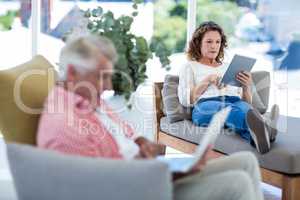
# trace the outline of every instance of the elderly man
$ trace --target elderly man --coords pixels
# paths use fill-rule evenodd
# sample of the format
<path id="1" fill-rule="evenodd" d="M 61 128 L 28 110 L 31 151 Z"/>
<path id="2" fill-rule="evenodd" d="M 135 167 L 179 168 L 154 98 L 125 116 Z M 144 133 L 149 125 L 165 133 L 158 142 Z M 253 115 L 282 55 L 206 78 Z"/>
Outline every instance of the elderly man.
<path id="1" fill-rule="evenodd" d="M 152 142 L 142 137 L 136 136 L 130 126 L 121 120 L 105 102 L 100 97 L 104 90 L 110 90 L 112 86 L 111 80 L 113 65 L 116 60 L 116 52 L 111 42 L 103 37 L 89 36 L 85 36 L 68 42 L 61 52 L 60 61 L 60 81 L 49 95 L 45 104 L 44 111 L 41 117 L 39 126 L 37 142 L 39 147 L 59 151 L 63 153 L 94 157 L 103 157 L 115 159 L 149 159 L 159 155 L 159 145 Z M 234 155 L 212 161 L 206 163 L 206 156 L 198 163 L 194 167 L 191 171 L 185 174 L 174 174 L 174 199 L 186 200 L 207 199 L 238 200 L 250 200 L 254 199 L 259 200 L 263 199 L 262 193 L 260 187 L 260 175 L 257 160 L 251 153 L 240 153 Z"/>

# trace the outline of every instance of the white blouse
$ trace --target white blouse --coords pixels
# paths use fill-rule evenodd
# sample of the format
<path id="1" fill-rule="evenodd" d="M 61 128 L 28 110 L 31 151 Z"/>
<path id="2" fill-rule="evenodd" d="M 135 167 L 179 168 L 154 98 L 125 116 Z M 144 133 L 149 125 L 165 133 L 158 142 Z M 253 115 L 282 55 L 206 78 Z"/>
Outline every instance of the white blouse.
<path id="1" fill-rule="evenodd" d="M 188 61 L 181 69 L 179 75 L 179 81 L 178 92 L 179 100 L 182 105 L 186 107 L 192 107 L 193 105 L 190 101 L 191 90 L 194 86 L 198 85 L 209 75 L 214 74 L 218 74 L 222 78 L 228 67 L 228 64 L 223 64 L 218 67 L 213 67 L 206 65 L 200 63 L 195 61 Z M 194 103 L 195 105 L 200 99 L 221 96 L 235 96 L 242 97 L 242 89 L 243 88 L 229 85 L 221 89 L 214 85 L 210 85 L 207 89 Z"/>

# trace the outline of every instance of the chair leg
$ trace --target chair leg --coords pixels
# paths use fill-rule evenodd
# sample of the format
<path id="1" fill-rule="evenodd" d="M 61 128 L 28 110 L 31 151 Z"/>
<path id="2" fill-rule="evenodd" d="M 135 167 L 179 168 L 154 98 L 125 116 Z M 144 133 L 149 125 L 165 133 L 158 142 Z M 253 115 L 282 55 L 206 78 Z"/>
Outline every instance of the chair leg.
<path id="1" fill-rule="evenodd" d="M 161 144 L 159 148 L 161 149 L 159 149 L 160 153 L 158 154 L 162 155 L 165 155 L 166 153 L 166 148 L 167 146 L 163 144 Z"/>
<path id="2" fill-rule="evenodd" d="M 284 176 L 283 180 L 282 195 L 282 200 L 299 200 L 300 198 L 300 178 L 299 176 L 293 177 L 288 176 Z"/>

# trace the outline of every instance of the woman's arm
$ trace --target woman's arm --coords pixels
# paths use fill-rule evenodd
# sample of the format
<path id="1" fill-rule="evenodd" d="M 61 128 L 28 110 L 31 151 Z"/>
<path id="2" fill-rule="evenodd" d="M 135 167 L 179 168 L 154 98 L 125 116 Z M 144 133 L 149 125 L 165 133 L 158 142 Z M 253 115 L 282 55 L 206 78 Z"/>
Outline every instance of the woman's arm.
<path id="1" fill-rule="evenodd" d="M 242 99 L 247 102 L 247 103 L 252 104 L 252 92 L 250 87 L 245 88 L 244 86 L 243 88 Z"/>
<path id="2" fill-rule="evenodd" d="M 210 82 L 208 81 L 204 82 L 204 80 L 202 83 L 192 88 L 191 87 L 190 101 L 193 105 L 197 99 L 206 91 L 210 84 Z"/>
<path id="3" fill-rule="evenodd" d="M 214 84 L 217 85 L 218 83 L 219 77 L 217 74 L 213 74 L 209 75 L 203 79 L 203 80 L 199 85 L 195 85 L 194 74 L 192 69 L 190 65 L 185 65 L 181 70 L 179 74 L 178 96 L 181 104 L 186 107 L 191 107 L 194 103 L 206 90 L 210 84 Z"/>
<path id="4" fill-rule="evenodd" d="M 182 67 L 179 74 L 179 78 L 178 93 L 179 100 L 182 105 L 186 107 L 190 107 L 192 106 L 191 99 L 191 94 L 194 87 L 194 74 L 192 69 L 190 65 L 188 63 Z"/>
<path id="5" fill-rule="evenodd" d="M 219 76 L 217 74 L 214 74 L 207 76 L 200 84 L 192 88 L 191 89 L 191 95 L 190 100 L 191 98 L 191 103 L 193 103 L 206 91 L 209 86 L 209 85 L 213 84 L 217 85 L 218 84 Z"/>

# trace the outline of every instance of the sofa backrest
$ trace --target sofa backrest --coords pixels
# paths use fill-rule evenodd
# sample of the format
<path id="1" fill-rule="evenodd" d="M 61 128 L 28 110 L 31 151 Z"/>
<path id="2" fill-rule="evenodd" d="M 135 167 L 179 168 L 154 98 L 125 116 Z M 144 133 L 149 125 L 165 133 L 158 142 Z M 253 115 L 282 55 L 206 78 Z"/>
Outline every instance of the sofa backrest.
<path id="1" fill-rule="evenodd" d="M 43 56 L 36 56 L 31 61 L 10 69 L 0 71 L 0 131 L 4 136 L 5 140 L 9 142 L 14 142 L 30 144 L 34 145 L 36 142 L 36 135 L 39 117 L 46 97 L 48 96 L 48 92 L 51 90 L 55 83 L 56 75 L 54 68 Z"/>
<path id="2" fill-rule="evenodd" d="M 127 161 L 121 160 L 113 160 L 97 158 L 89 158 L 77 156 L 66 155 L 56 152 L 40 149 L 31 146 L 12 144 L 7 144 L 7 150 L 8 158 L 17 194 L 19 200 L 31 200 L 35 199 L 52 200 L 80 200 L 85 199 L 94 200 L 105 199 L 120 200 L 127 199 L 158 200 L 172 200 L 172 191 L 171 176 L 170 172 L 165 164 L 154 160 L 131 160 Z"/>

